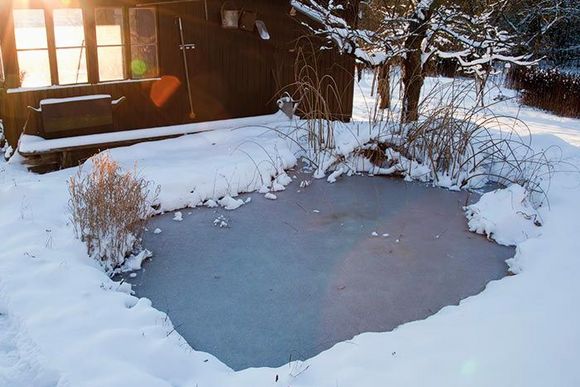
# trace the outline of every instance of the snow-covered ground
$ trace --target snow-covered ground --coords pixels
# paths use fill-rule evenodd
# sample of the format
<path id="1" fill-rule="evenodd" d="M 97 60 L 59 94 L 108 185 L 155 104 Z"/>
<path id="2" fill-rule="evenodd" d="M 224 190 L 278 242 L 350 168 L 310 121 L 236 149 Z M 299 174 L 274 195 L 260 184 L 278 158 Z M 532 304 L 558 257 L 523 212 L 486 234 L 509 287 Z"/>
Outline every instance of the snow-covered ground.
<path id="1" fill-rule="evenodd" d="M 192 350 L 174 329 L 168 317 L 145 300 L 130 296 L 130 284 L 111 281 L 97 263 L 88 258 L 82 243 L 74 239 L 67 212 L 67 179 L 77 172 L 75 168 L 41 176 L 27 173 L 16 157 L 0 167 L 0 386 L 313 386 L 557 386 L 580 386 L 580 280 L 580 174 L 574 169 L 580 167 L 580 121 L 558 117 L 518 105 L 512 99 L 492 107 L 497 114 L 516 114 L 528 124 L 534 147 L 560 146 L 564 161 L 551 181 L 548 205 L 537 210 L 543 226 L 527 239 L 521 237 L 520 223 L 511 221 L 521 215 L 521 203 L 513 201 L 517 193 L 498 195 L 476 209 L 480 225 L 502 242 L 518 242 L 516 255 L 508 264 L 517 275 L 490 283 L 481 294 L 464 300 L 460 305 L 447 307 L 425 320 L 408 323 L 391 332 L 362 334 L 305 362 L 296 362 L 277 369 L 264 368 L 233 372 L 212 355 Z M 283 170 L 295 164 L 299 146 L 276 132 L 251 124 L 241 129 L 211 132 L 113 150 L 111 156 L 129 169 L 136 164 L 143 175 L 161 186 L 160 205 L 166 211 L 203 204 L 212 205 L 220 198 L 223 206 L 241 205 L 236 194 L 259 189 L 262 193 L 280 191 L 289 181 Z M 372 100 L 367 96 L 371 79 L 365 78 L 356 96 L 355 118 L 366 120 Z M 345 147 L 354 142 L 347 137 L 358 131 L 357 141 L 363 142 L 370 134 L 364 124 L 354 123 L 351 132 L 340 133 L 336 142 Z M 275 125 L 280 132 L 288 129 L 290 122 L 280 119 Z M 430 88 L 450 80 L 429 79 Z M 496 208 L 505 208 L 498 218 Z"/>

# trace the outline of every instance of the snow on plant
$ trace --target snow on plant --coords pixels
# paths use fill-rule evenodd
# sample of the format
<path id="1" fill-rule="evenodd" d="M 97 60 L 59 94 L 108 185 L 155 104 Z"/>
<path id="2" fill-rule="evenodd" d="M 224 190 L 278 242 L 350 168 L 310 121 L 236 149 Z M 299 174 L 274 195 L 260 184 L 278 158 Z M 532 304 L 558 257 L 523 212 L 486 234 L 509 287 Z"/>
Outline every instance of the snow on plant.
<path id="1" fill-rule="evenodd" d="M 342 145 L 332 149 L 327 149 L 321 154 L 314 177 L 321 178 L 329 171 L 334 171 L 327 179 L 332 183 L 341 175 L 361 172 L 377 175 L 399 175 L 411 180 L 431 182 L 435 185 L 452 189 L 477 189 L 490 182 L 506 186 L 516 184 L 524 188 L 533 204 L 539 207 L 545 199 L 550 179 L 561 160 L 561 151 L 555 147 L 537 151 L 532 148 L 531 140 L 518 134 L 528 127 L 516 117 L 497 116 L 488 108 L 474 106 L 471 94 L 452 86 L 449 94 L 439 91 L 437 98 L 425 99 L 422 104 L 420 120 L 404 124 L 394 120 L 375 121 L 366 141 L 362 136 L 351 142 L 352 147 L 343 146 L 342 137 L 349 127 L 337 124 L 337 142 Z"/>
<path id="2" fill-rule="evenodd" d="M 327 37 L 339 49 L 371 67 L 384 66 L 387 70 L 381 72 L 388 77 L 388 69 L 393 62 L 400 62 L 403 70 L 402 84 L 403 92 L 401 118 L 403 122 L 417 121 L 419 117 L 418 107 L 428 64 L 437 57 L 455 61 L 465 71 L 474 74 L 481 97 L 487 79 L 498 62 L 518 64 L 526 66 L 536 63 L 529 60 L 529 55 L 515 53 L 522 45 L 516 34 L 511 34 L 503 28 L 502 9 L 508 1 L 502 0 L 492 3 L 477 1 L 467 3 L 429 0 L 410 0 L 394 3 L 375 1 L 369 1 L 369 15 L 359 23 L 358 17 L 351 21 L 342 16 L 342 7 L 322 4 L 315 0 L 292 0 L 292 5 L 318 23 L 309 27 L 315 35 Z M 360 23 L 370 25 L 361 28 Z M 380 104 L 387 107 L 389 103 Z"/>
<path id="3" fill-rule="evenodd" d="M 520 0 L 506 2 L 501 12 L 511 30 L 518 35 L 526 47 L 530 48 L 536 57 L 543 57 L 545 62 L 561 65 L 567 63 L 574 63 L 580 51 L 580 36 L 577 32 L 580 27 L 580 3 L 576 0 Z"/>
<path id="4" fill-rule="evenodd" d="M 144 257 L 148 255 L 139 251 L 141 239 L 148 218 L 154 214 L 153 204 L 157 197 L 158 189 L 151 190 L 151 183 L 138 175 L 136 171 L 122 171 L 118 163 L 110 158 L 107 152 L 92 158 L 92 169 L 87 173 L 81 168 L 75 176 L 71 177 L 69 184 L 69 191 L 70 195 L 69 208 L 76 236 L 86 244 L 89 255 L 100 262 L 108 273 L 112 274 L 119 270 L 132 254 L 136 257 Z"/>
<path id="5" fill-rule="evenodd" d="M 344 163 L 357 172 L 362 171 L 377 175 L 401 175 L 408 179 L 433 182 L 435 185 L 452 189 L 479 188 L 491 181 L 506 186 L 516 184 L 523 187 L 536 205 L 540 205 L 545 198 L 550 176 L 554 173 L 556 166 L 560 160 L 560 153 L 557 149 L 551 148 L 541 151 L 534 151 L 530 143 L 519 135 L 506 124 L 507 117 L 502 117 L 503 121 L 495 122 L 498 117 L 478 118 L 473 110 L 466 112 L 452 105 L 447 105 L 435 109 L 419 121 L 403 127 L 403 132 L 399 132 L 401 127 L 397 125 L 385 128 L 380 136 L 359 147 L 350 155 L 346 157 Z M 524 124 L 515 118 L 509 118 L 511 125 Z"/>
<path id="6" fill-rule="evenodd" d="M 532 150 L 531 145 L 512 130 L 494 130 L 495 117 L 476 118 L 477 109 L 465 112 L 452 104 L 435 109 L 425 120 L 414 124 L 409 128 L 401 152 L 429 167 L 433 179 L 442 186 L 477 187 L 489 181 L 493 181 L 503 185 L 520 184 L 530 192 L 543 194 L 542 178 L 545 173 L 549 174 L 555 166 L 547 152 L 536 152 Z M 515 118 L 503 118 L 513 122 L 513 124 L 524 124 Z"/>

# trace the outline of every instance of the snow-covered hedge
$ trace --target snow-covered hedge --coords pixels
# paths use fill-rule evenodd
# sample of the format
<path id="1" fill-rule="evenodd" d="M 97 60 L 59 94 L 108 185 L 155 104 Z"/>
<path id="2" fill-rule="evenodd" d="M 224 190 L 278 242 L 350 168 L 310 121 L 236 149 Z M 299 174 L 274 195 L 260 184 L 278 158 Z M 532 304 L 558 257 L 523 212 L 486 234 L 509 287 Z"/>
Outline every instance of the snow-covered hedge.
<path id="1" fill-rule="evenodd" d="M 521 102 L 527 105 L 550 111 L 562 116 L 574 117 L 576 118 L 580 117 L 580 75 L 574 74 L 568 74 L 555 69 L 528 68 L 516 66 L 509 71 L 506 80 L 506 86 L 521 91 Z"/>

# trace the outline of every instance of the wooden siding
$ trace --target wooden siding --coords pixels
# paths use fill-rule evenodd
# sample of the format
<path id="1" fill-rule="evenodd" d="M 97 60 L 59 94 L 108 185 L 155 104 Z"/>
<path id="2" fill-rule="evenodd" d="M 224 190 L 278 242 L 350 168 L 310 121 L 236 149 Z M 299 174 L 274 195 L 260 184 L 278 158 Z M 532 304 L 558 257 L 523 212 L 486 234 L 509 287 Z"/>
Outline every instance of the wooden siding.
<path id="1" fill-rule="evenodd" d="M 155 80 L 55 87 L 37 90 L 0 93 L 0 113 L 5 122 L 9 143 L 15 145 L 29 114 L 25 106 L 38 106 L 40 100 L 47 98 L 59 98 L 91 94 L 111 94 L 113 98 L 126 97 L 127 101 L 116 109 L 114 130 L 124 130 L 240 117 L 274 113 L 277 109 L 275 102 L 282 89 L 294 81 L 296 46 L 299 38 L 309 34 L 290 14 L 289 0 L 246 0 L 238 2 L 243 8 L 257 10 L 259 20 L 264 20 L 272 38 L 267 41 L 261 40 L 256 32 L 221 29 L 220 10 L 223 1 L 208 0 L 209 20 L 205 19 L 203 2 L 171 4 L 158 6 L 160 80 Z M 352 107 L 354 60 L 350 57 L 331 50 L 318 51 L 319 43 L 314 43 L 319 71 L 333 76 L 342 94 L 340 102 L 334 100 L 332 109 L 338 119 L 349 119 Z M 196 118 L 192 121 L 188 115 L 189 111 L 181 51 L 177 48 L 180 41 L 176 17 L 183 17 L 186 43 L 195 43 L 196 49 L 187 51 L 194 107 Z M 169 79 L 181 84 L 162 106 L 155 105 L 152 89 L 162 87 Z M 31 114 L 27 132 L 33 134 L 38 132 L 38 118 Z M 0 8 L 0 25 L 5 20 L 9 20 L 9 14 L 5 8 Z M 0 38 L 12 50 L 10 32 L 5 33 Z M 108 0 L 107 5 L 127 4 L 126 0 L 116 2 Z M 7 72 L 14 68 L 14 64 L 8 63 Z M 11 55 L 4 52 L 4 57 L 10 59 Z M 311 48 L 311 42 L 304 45 Z"/>

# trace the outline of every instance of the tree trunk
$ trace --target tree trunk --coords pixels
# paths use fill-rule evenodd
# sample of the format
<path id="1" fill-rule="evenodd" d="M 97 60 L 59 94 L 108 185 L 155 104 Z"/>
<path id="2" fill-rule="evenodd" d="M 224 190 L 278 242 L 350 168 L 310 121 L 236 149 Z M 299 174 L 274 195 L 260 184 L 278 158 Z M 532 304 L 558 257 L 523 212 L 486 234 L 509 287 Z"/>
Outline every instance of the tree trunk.
<path id="1" fill-rule="evenodd" d="M 491 66 L 486 66 L 486 70 L 484 74 L 475 74 L 476 90 L 476 98 L 478 106 L 484 107 L 485 87 L 490 74 L 492 70 Z"/>
<path id="2" fill-rule="evenodd" d="M 403 61 L 402 66 L 402 70 L 403 74 L 402 79 L 403 86 L 402 113 L 401 119 L 403 123 L 407 123 L 417 121 L 419 113 L 418 111 L 421 91 L 424 83 L 424 76 L 421 61 L 421 52 L 419 48 L 415 50 L 407 53 L 406 57 Z"/>
<path id="3" fill-rule="evenodd" d="M 402 63 L 402 81 L 403 89 L 401 122 L 406 123 L 418 120 L 419 112 L 418 112 L 421 90 L 423 86 L 425 75 L 422 62 L 422 52 L 421 45 L 423 41 L 427 36 L 428 26 L 428 22 L 432 14 L 432 10 L 437 6 L 438 2 L 433 0 L 426 8 L 417 9 L 411 18 L 409 25 L 409 34 L 406 39 L 404 45 L 406 53 Z"/>
<path id="4" fill-rule="evenodd" d="M 391 67 L 389 63 L 387 62 L 382 65 L 379 71 L 378 80 L 378 93 L 380 100 L 379 109 L 384 110 L 390 108 L 390 98 L 391 100 L 390 91 L 390 71 Z"/>

